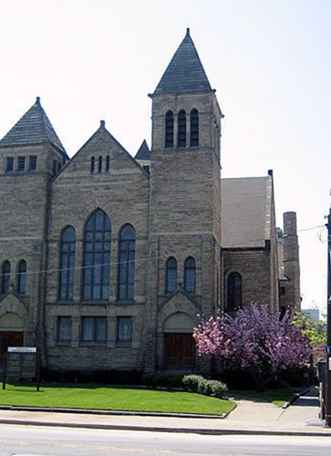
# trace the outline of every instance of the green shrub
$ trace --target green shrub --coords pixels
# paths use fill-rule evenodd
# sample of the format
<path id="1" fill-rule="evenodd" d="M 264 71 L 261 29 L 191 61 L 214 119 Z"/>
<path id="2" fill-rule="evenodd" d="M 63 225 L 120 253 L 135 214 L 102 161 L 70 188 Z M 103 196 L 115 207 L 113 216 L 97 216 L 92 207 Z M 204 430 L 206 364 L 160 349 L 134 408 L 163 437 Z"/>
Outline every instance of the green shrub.
<path id="1" fill-rule="evenodd" d="M 205 394 L 216 397 L 220 398 L 224 396 L 224 393 L 228 390 L 227 385 L 219 381 L 215 380 L 208 380 L 205 388 L 207 392 Z"/>
<path id="2" fill-rule="evenodd" d="M 224 393 L 228 390 L 227 385 L 219 381 L 215 380 L 208 380 L 203 377 L 199 375 L 190 375 L 183 377 L 183 385 L 186 390 L 193 392 L 197 392 L 205 395 L 212 396 L 220 398 L 224 396 Z"/>
<path id="3" fill-rule="evenodd" d="M 199 387 L 199 383 L 202 381 L 204 381 L 204 379 L 202 376 L 198 375 L 187 375 L 183 377 L 182 383 L 185 389 L 189 391 L 196 392 L 198 392 Z"/>

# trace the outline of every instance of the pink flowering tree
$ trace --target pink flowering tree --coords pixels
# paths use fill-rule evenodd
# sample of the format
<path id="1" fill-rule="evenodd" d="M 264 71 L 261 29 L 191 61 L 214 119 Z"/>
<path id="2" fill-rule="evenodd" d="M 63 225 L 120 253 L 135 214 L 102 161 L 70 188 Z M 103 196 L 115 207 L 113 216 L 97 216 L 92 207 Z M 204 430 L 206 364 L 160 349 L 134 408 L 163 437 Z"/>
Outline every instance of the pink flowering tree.
<path id="1" fill-rule="evenodd" d="M 271 380 L 276 380 L 281 372 L 290 368 L 302 368 L 308 364 L 311 356 L 311 348 L 307 337 L 302 334 L 301 330 L 292 323 L 291 315 L 287 312 L 281 319 L 279 313 L 270 312 L 265 306 L 249 305 L 241 309 L 233 316 L 223 314 L 203 320 L 194 330 L 193 335 L 196 343 L 197 351 L 200 356 L 212 356 L 221 361 L 226 370 L 244 370 L 250 373 L 257 386 L 262 387 Z"/>

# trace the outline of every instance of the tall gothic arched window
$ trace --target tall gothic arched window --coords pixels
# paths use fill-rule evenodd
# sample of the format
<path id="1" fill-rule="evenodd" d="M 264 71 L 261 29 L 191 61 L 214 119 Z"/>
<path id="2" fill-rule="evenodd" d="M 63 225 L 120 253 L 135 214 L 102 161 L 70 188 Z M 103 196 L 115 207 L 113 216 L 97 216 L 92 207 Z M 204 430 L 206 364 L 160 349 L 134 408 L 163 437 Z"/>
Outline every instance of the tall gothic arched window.
<path id="1" fill-rule="evenodd" d="M 186 113 L 184 110 L 180 110 L 178 114 L 178 120 L 177 139 L 177 146 L 180 147 L 186 147 Z"/>
<path id="2" fill-rule="evenodd" d="M 195 259 L 192 257 L 187 257 L 184 263 L 184 289 L 189 293 L 193 294 L 195 293 L 196 283 L 196 268 Z"/>
<path id="3" fill-rule="evenodd" d="M 167 293 L 171 293 L 175 291 L 177 287 L 177 262 L 175 258 L 173 257 L 169 257 L 166 263 L 166 267 L 165 288 L 165 292 Z"/>
<path id="4" fill-rule="evenodd" d="M 92 156 L 90 162 L 90 172 L 93 174 L 95 170 L 95 158 L 96 157 Z"/>
<path id="5" fill-rule="evenodd" d="M 10 262 L 7 260 L 3 262 L 1 270 L 1 293 L 4 294 L 8 292 L 10 287 L 10 279 L 11 269 Z"/>
<path id="6" fill-rule="evenodd" d="M 173 112 L 171 111 L 167 111 L 165 118 L 165 148 L 169 148 L 174 146 L 174 119 Z"/>
<path id="7" fill-rule="evenodd" d="M 85 226 L 84 235 L 83 273 L 82 288 L 82 295 L 84 300 L 105 300 L 109 298 L 110 284 L 110 268 L 111 246 L 111 223 L 109 218 L 102 209 L 97 209 L 89 218 Z"/>
<path id="8" fill-rule="evenodd" d="M 135 270 L 135 248 L 136 234 L 134 228 L 128 224 L 122 227 L 120 231 L 119 238 L 118 271 L 118 292 L 117 290 L 118 300 L 125 301 L 129 301 L 134 299 Z"/>
<path id="9" fill-rule="evenodd" d="M 58 294 L 59 300 L 69 301 L 73 299 L 74 277 L 75 263 L 75 259 L 76 237 L 75 230 L 71 225 L 62 230 L 60 244 L 60 265 L 59 286 L 59 290 Z"/>
<path id="10" fill-rule="evenodd" d="M 198 109 L 192 109 L 190 115 L 190 145 L 191 147 L 195 147 L 199 146 L 199 114 L 197 110 Z"/>
<path id="11" fill-rule="evenodd" d="M 226 310 L 230 312 L 238 310 L 242 305 L 242 280 L 241 275 L 237 272 L 231 272 L 227 279 L 227 303 Z"/>
<path id="12" fill-rule="evenodd" d="M 18 294 L 22 295 L 26 294 L 27 276 L 27 265 L 25 260 L 20 260 L 20 262 L 18 263 L 16 279 L 16 289 Z"/>

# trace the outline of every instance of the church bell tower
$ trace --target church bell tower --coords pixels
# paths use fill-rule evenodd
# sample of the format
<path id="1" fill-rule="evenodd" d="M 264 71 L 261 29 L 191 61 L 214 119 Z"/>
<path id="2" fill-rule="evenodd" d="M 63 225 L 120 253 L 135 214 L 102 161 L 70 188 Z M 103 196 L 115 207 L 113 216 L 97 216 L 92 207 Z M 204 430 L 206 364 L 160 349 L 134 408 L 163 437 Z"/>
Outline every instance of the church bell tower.
<path id="1" fill-rule="evenodd" d="M 196 323 L 198 313 L 211 314 L 220 303 L 221 289 L 221 183 L 220 179 L 221 163 L 220 143 L 222 114 L 215 93 L 210 84 L 188 29 L 186 34 L 172 58 L 155 90 L 150 96 L 152 100 L 152 139 L 150 177 L 150 257 L 148 273 L 149 293 L 148 297 L 149 333 L 146 337 L 146 341 L 150 340 L 147 368 L 153 363 L 155 369 L 166 369 L 193 366 L 195 362 L 192 331 Z M 156 353 L 152 353 L 152 347 L 156 347 Z"/>

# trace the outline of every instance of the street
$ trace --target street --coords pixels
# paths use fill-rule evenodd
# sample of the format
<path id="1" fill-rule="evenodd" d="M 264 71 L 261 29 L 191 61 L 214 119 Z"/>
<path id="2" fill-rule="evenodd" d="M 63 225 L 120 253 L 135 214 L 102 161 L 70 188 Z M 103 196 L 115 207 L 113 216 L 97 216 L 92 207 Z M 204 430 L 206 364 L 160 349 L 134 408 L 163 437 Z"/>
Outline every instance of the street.
<path id="1" fill-rule="evenodd" d="M 163 455 L 170 456 L 193 455 L 260 456 L 276 456 L 280 455 L 293 456 L 330 456 L 331 437 L 309 437 L 239 436 L 219 436 L 184 434 L 102 430 L 80 429 L 72 429 L 45 427 L 6 425 L 1 425 L 0 432 L 0 456 L 93 456 L 97 455 L 140 456 L 150 456 Z"/>

